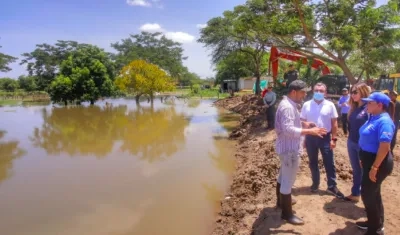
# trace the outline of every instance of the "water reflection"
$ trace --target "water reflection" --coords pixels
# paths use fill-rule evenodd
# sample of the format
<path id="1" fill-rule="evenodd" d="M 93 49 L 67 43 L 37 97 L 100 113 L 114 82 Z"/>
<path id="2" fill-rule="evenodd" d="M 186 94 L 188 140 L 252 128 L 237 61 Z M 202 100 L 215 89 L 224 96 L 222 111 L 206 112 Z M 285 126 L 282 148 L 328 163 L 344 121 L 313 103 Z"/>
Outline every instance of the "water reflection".
<path id="1" fill-rule="evenodd" d="M 201 104 L 201 100 L 199 99 L 189 99 L 187 102 L 188 107 L 191 108 L 196 108 Z"/>
<path id="2" fill-rule="evenodd" d="M 24 155 L 25 152 L 22 149 L 18 147 L 19 145 L 19 141 L 2 141 L 2 140 L 6 133 L 5 131 L 0 130 L 0 154 L 1 152 L 0 159 L 0 183 L 6 179 L 11 176 L 11 171 L 13 167 L 13 160 L 20 157 Z"/>
<path id="3" fill-rule="evenodd" d="M 44 109 L 42 114 L 44 123 L 41 128 L 35 128 L 31 140 L 35 146 L 45 149 L 47 154 L 54 155 L 65 153 L 71 156 L 75 156 L 94 155 L 98 158 L 103 158 L 107 156 L 112 152 L 116 142 L 121 141 L 120 151 L 127 152 L 149 162 L 153 162 L 171 156 L 179 150 L 185 143 L 184 129 L 188 124 L 190 120 L 185 119 L 183 114 L 179 114 L 173 106 L 164 108 L 157 109 L 153 107 L 144 107 L 138 106 L 134 109 L 130 110 L 127 105 L 123 105 L 115 106 L 107 105 L 103 107 L 98 106 L 84 107 L 66 107 L 54 108 L 50 112 Z"/>
<path id="4" fill-rule="evenodd" d="M 181 100 L 177 99 L 174 106 L 155 101 L 153 109 L 149 104 L 142 103 L 142 107 L 136 106 L 135 102 L 120 99 L 107 101 L 91 107 L 16 107 L 14 112 L 3 112 L 0 116 L 0 121 L 9 134 L 1 133 L 1 144 L 7 143 L 9 135 L 19 141 L 14 144 L 11 151 L 6 151 L 1 147 L 0 158 L 3 152 L 11 152 L 10 159 L 20 156 L 18 146 L 22 146 L 26 151 L 26 156 L 0 165 L 0 174 L 10 176 L 0 186 L 2 204 L 0 212 L 0 225 L 2 233 L 17 235 L 29 234 L 52 235 L 73 235 L 77 234 L 94 235 L 131 235 L 135 234 L 194 235 L 209 234 L 221 200 L 230 180 L 235 165 L 231 142 L 226 139 L 228 133 L 217 120 L 219 115 L 223 115 L 208 101 L 201 101 L 196 108 L 192 108 Z"/>
<path id="5" fill-rule="evenodd" d="M 69 107 L 53 108 L 50 112 L 43 108 L 43 124 L 41 128 L 35 128 L 34 133 L 31 139 L 35 147 L 40 147 L 46 150 L 47 154 L 53 155 L 57 155 L 62 153 L 66 153 L 71 156 L 84 155 L 94 155 L 99 158 L 107 156 L 112 150 L 116 139 L 121 136 L 124 130 L 123 128 L 126 122 L 125 113 L 128 110 L 126 105 L 114 107 L 101 107 L 97 106 L 85 107 L 73 106 Z"/>
<path id="6" fill-rule="evenodd" d="M 141 107 L 131 112 L 126 116 L 128 121 L 126 122 L 125 129 L 126 130 L 123 137 L 123 142 L 121 149 L 139 157 L 143 160 L 150 162 L 159 161 L 171 156 L 183 147 L 185 143 L 185 139 L 184 130 L 189 123 L 183 114 L 178 114 L 174 107 L 173 106 L 155 110 L 153 107 Z"/>

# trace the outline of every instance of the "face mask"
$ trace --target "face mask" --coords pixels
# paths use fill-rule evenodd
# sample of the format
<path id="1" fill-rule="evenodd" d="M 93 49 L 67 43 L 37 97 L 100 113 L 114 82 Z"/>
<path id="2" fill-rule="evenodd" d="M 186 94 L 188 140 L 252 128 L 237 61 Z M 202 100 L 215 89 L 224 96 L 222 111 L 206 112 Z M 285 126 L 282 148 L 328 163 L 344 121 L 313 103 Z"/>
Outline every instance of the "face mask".
<path id="1" fill-rule="evenodd" d="M 324 98 L 324 94 L 323 93 L 315 92 L 314 91 L 313 98 L 318 101 L 322 101 Z"/>

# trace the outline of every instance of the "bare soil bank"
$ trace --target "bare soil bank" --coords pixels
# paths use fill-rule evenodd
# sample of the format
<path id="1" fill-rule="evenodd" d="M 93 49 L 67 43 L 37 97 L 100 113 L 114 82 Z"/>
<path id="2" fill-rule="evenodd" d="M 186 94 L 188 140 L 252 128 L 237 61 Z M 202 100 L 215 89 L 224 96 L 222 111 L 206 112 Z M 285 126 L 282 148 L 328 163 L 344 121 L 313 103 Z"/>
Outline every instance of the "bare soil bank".
<path id="1" fill-rule="evenodd" d="M 217 217 L 213 235 L 244 235 L 289 234 L 320 235 L 332 234 L 349 235 L 365 234 L 357 228 L 354 223 L 359 220 L 365 219 L 365 213 L 362 202 L 356 204 L 336 199 L 323 191 L 326 187 L 325 169 L 320 159 L 321 181 L 320 192 L 314 195 L 310 191 L 311 179 L 307 156 L 303 154 L 300 170 L 294 188 L 293 196 L 299 201 L 293 208 L 300 217 L 305 220 L 305 226 L 293 226 L 284 222 L 280 218 L 281 211 L 275 208 L 276 198 L 275 194 L 276 178 L 279 167 L 279 161 L 274 148 L 276 136 L 274 131 L 266 131 L 266 125 L 265 110 L 262 106 L 262 100 L 252 95 L 229 98 L 217 101 L 215 105 L 241 114 L 240 125 L 230 134 L 230 138 L 238 140 L 236 153 L 237 167 L 229 193 L 221 202 L 221 211 Z M 399 158 L 400 154 L 399 146 L 395 148 L 395 168 L 391 176 L 387 178 L 383 185 L 383 198 L 385 209 L 385 234 L 400 234 L 400 208 L 399 204 L 400 192 Z M 339 188 L 345 195 L 349 194 L 352 183 L 351 168 L 347 152 L 346 139 L 340 131 L 338 142 L 334 152 Z"/>

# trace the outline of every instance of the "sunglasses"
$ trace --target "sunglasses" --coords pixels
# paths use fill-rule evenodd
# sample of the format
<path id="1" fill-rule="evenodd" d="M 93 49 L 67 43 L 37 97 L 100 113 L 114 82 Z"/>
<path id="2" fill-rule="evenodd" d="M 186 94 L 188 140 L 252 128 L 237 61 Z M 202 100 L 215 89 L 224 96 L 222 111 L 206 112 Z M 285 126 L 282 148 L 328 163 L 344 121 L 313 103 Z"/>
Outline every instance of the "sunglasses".
<path id="1" fill-rule="evenodd" d="M 358 91 L 354 90 L 356 91 L 353 91 L 350 93 L 355 95 L 358 94 Z"/>

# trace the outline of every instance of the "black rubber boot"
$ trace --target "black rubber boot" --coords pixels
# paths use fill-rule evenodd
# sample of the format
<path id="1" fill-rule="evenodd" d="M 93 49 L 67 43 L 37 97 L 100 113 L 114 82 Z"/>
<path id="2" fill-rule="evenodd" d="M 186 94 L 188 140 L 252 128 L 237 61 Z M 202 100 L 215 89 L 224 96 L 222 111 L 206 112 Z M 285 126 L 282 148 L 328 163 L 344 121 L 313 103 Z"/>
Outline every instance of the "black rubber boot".
<path id="1" fill-rule="evenodd" d="M 285 220 L 289 223 L 295 225 L 303 225 L 304 223 L 304 221 L 295 215 L 294 214 L 292 210 L 292 203 L 291 194 L 286 195 L 281 193 L 282 216 L 280 217 Z"/>
<path id="2" fill-rule="evenodd" d="M 276 206 L 277 208 L 281 208 L 281 197 L 280 188 L 281 184 L 279 183 L 277 183 L 276 189 L 276 193 L 277 201 Z M 296 204 L 297 202 L 292 196 L 292 205 Z"/>
<path id="3" fill-rule="evenodd" d="M 277 183 L 276 189 L 276 193 L 277 201 L 276 206 L 277 208 L 281 208 L 281 199 L 280 188 L 281 184 L 279 183 Z"/>

